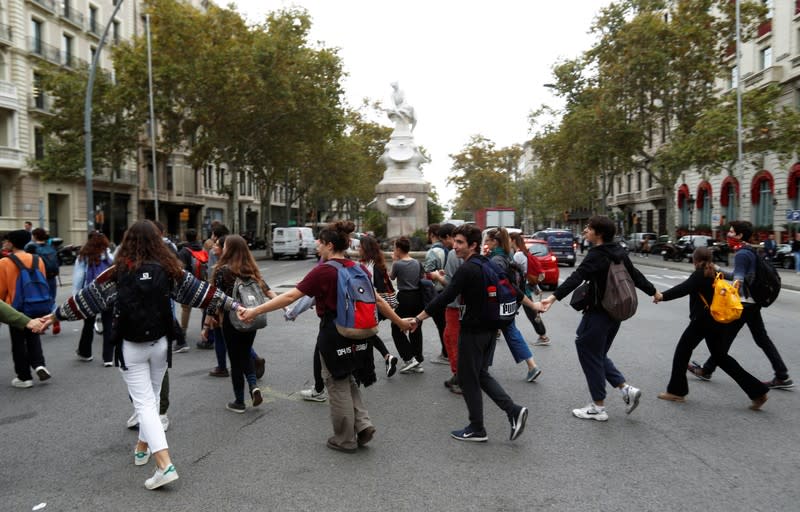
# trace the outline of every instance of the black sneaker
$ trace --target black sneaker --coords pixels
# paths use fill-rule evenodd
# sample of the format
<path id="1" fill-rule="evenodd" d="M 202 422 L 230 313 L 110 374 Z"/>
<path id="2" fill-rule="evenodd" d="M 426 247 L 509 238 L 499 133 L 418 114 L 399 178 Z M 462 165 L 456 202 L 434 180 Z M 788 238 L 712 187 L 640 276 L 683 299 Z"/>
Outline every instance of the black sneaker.
<path id="1" fill-rule="evenodd" d="M 691 361 L 687 369 L 691 373 L 699 379 L 703 381 L 711 381 L 711 376 L 706 374 L 701 365 L 695 361 Z"/>
<path id="2" fill-rule="evenodd" d="M 391 377 L 396 373 L 398 360 L 396 356 L 390 355 L 385 362 L 387 379 Z"/>
<path id="3" fill-rule="evenodd" d="M 210 350 L 214 348 L 214 344 L 212 342 L 204 341 L 198 341 L 195 346 L 199 349 L 206 350 Z"/>
<path id="4" fill-rule="evenodd" d="M 226 406 L 227 409 L 233 412 L 240 413 L 240 414 L 245 412 L 246 411 L 246 407 L 244 403 L 243 402 L 239 402 L 233 401 L 235 402 L 229 402 Z"/>
<path id="5" fill-rule="evenodd" d="M 260 357 L 256 357 L 254 361 L 255 370 L 256 378 L 260 379 L 264 376 L 265 372 L 265 359 Z"/>
<path id="6" fill-rule="evenodd" d="M 485 429 L 476 430 L 469 426 L 461 430 L 453 431 L 451 433 L 451 437 L 457 440 L 463 441 L 474 442 L 484 442 L 488 441 L 488 437 Z"/>
<path id="7" fill-rule="evenodd" d="M 173 353 L 183 353 L 188 352 L 191 348 L 187 345 L 189 344 L 184 344 L 180 345 L 176 344 L 173 348 Z"/>
<path id="8" fill-rule="evenodd" d="M 515 413 L 509 416 L 509 420 L 511 427 L 510 440 L 512 441 L 516 439 L 520 436 L 524 429 L 527 420 L 528 414 L 528 409 L 525 407 L 520 407 Z"/>
<path id="9" fill-rule="evenodd" d="M 769 381 L 765 381 L 764 384 L 771 389 L 788 389 L 794 387 L 794 384 L 792 380 L 788 378 L 786 379 L 781 379 L 775 378 Z"/>

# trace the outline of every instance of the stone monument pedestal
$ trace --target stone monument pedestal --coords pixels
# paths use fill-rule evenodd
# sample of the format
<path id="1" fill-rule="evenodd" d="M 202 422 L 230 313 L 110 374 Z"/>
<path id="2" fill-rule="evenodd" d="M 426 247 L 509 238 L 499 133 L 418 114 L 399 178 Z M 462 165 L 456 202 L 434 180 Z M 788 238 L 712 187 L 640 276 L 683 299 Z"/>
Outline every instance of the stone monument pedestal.
<path id="1" fill-rule="evenodd" d="M 388 213 L 387 228 L 387 237 L 392 238 L 403 236 L 409 236 L 419 229 L 427 230 L 427 202 L 430 190 L 430 184 L 426 182 L 390 182 L 382 181 L 376 187 L 376 206 L 380 212 Z"/>

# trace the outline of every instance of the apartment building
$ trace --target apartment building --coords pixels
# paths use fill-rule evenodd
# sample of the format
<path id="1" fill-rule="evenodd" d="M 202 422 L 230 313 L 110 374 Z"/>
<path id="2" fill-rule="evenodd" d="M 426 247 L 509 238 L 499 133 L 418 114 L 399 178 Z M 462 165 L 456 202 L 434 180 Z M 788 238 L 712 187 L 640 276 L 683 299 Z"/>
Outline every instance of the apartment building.
<path id="1" fill-rule="evenodd" d="M 29 163 L 43 156 L 45 150 L 41 124 L 44 117 L 53 115 L 50 98 L 40 89 L 38 69 L 45 63 L 57 64 L 67 69 L 92 60 L 106 25 L 110 22 L 108 38 L 99 65 L 111 71 L 110 44 L 145 33 L 141 2 L 134 0 L 124 1 L 112 21 L 111 16 L 119 0 L 0 0 L 0 232 L 21 228 L 25 220 L 44 227 L 54 236 L 62 237 L 67 243 L 80 243 L 85 239 L 88 222 L 85 182 L 44 182 Z M 230 170 L 224 165 L 192 169 L 185 152 L 156 155 L 156 170 L 153 169 L 148 127 L 143 127 L 142 144 L 136 156 L 117 172 L 101 169 L 94 169 L 93 200 L 95 211 L 91 213 L 97 227 L 118 243 L 126 227 L 139 218 L 155 218 L 156 190 L 158 197 L 158 216 L 170 234 L 181 238 L 187 228 L 204 229 L 215 219 L 231 224 L 233 208 L 238 209 L 239 231 L 260 235 L 263 229 L 258 187 L 250 172 L 239 172 L 237 201 L 234 205 L 230 195 Z M 287 209 L 282 191 L 279 187 L 272 191 L 273 222 L 284 225 L 297 216 L 297 204 Z M 207 0 L 190 0 L 191 4 L 200 9 L 207 7 Z"/>
<path id="2" fill-rule="evenodd" d="M 782 164 L 772 154 L 756 160 L 745 155 L 744 162 L 730 176 L 724 171 L 714 175 L 703 175 L 692 170 L 684 172 L 674 186 L 674 192 L 667 196 L 647 172 L 634 171 L 616 178 L 608 204 L 613 207 L 612 214 L 630 230 L 672 234 L 690 230 L 717 235 L 727 222 L 737 219 L 751 221 L 763 239 L 772 231 L 779 240 L 786 240 L 800 225 L 787 219 L 791 211 L 800 209 L 800 157 L 788 164 Z M 756 38 L 741 45 L 740 71 L 733 46 L 725 60 L 729 70 L 728 78 L 720 80 L 717 86 L 723 92 L 735 90 L 740 79 L 744 91 L 777 83 L 782 89 L 780 104 L 800 108 L 800 0 L 775 2 L 763 0 L 770 12 L 768 20 L 759 27 Z M 675 226 L 666 226 L 666 201 L 674 201 L 676 211 Z"/>

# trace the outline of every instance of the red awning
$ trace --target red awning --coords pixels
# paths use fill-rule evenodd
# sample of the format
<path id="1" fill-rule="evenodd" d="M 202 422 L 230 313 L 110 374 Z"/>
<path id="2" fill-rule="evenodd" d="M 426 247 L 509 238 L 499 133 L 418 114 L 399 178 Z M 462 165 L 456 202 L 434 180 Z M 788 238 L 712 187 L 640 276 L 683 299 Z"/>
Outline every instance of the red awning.
<path id="1" fill-rule="evenodd" d="M 774 179 L 771 173 L 766 170 L 760 171 L 754 176 L 751 187 L 751 204 L 758 204 L 760 197 L 760 187 L 762 182 L 767 181 L 769 184 L 770 190 L 774 196 Z"/>
<path id="2" fill-rule="evenodd" d="M 728 185 L 733 184 L 735 188 L 735 194 L 738 199 L 740 192 L 740 188 L 738 180 L 732 176 L 728 176 L 723 179 L 721 186 L 720 197 L 720 202 L 721 206 L 726 207 L 728 206 L 728 200 L 729 200 L 727 191 Z"/>
<path id="3" fill-rule="evenodd" d="M 697 191 L 696 198 L 696 209 L 703 209 L 706 194 L 711 201 L 713 197 L 712 192 L 712 188 L 709 182 L 704 181 L 699 184 Z"/>
<path id="4" fill-rule="evenodd" d="M 791 169 L 788 176 L 787 195 L 789 199 L 794 199 L 797 197 L 798 191 L 797 183 L 800 178 L 800 163 L 796 163 Z"/>
<path id="5" fill-rule="evenodd" d="M 683 184 L 678 188 L 677 195 L 677 204 L 679 209 L 683 207 L 685 198 L 689 197 L 689 189 L 687 184 Z"/>

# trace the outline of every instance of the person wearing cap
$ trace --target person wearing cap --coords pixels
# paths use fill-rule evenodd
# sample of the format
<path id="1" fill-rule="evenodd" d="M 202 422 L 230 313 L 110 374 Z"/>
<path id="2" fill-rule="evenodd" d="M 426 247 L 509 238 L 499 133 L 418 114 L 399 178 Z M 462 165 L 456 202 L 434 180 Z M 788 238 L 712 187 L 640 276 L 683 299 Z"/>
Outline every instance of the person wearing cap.
<path id="1" fill-rule="evenodd" d="M 19 388 L 30 388 L 34 384 L 31 369 L 35 371 L 40 381 L 46 381 L 52 377 L 46 366 L 40 336 L 28 328 L 22 329 L 13 325 L 8 325 L 12 344 L 12 355 L 17 376 L 11 382 L 12 386 Z M 0 262 L 0 299 L 9 305 L 13 302 L 16 289 L 17 280 L 20 274 L 15 262 L 10 258 L 2 258 Z M 31 235 L 27 230 L 22 229 L 9 232 L 3 240 L 3 249 L 10 251 L 25 267 L 30 268 L 33 263 L 33 255 L 24 251 L 25 245 L 31 241 Z M 38 262 L 40 270 L 44 276 L 46 271 L 44 263 L 39 257 Z"/>

